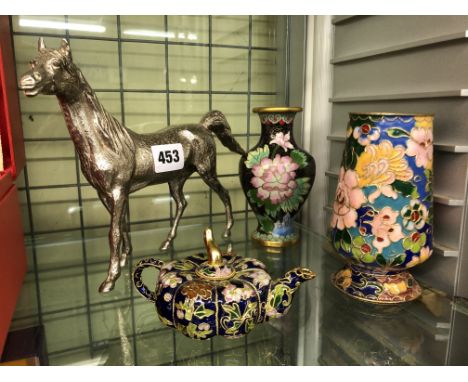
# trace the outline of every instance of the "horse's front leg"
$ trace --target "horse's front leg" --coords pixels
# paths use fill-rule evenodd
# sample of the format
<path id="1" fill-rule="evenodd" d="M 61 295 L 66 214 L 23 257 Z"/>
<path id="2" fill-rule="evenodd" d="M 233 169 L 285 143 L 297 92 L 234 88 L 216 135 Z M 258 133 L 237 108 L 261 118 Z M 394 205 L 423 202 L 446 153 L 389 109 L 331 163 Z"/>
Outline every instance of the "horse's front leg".
<path id="1" fill-rule="evenodd" d="M 187 203 L 183 193 L 183 186 L 187 178 L 181 179 L 176 179 L 169 182 L 170 192 L 172 196 L 176 203 L 176 215 L 173 224 L 166 240 L 162 244 L 160 248 L 161 251 L 166 251 L 169 247 L 174 238 L 176 237 L 178 225 L 185 209 L 187 205 Z"/>
<path id="2" fill-rule="evenodd" d="M 128 207 L 128 198 L 125 204 L 124 209 L 122 216 L 122 220 L 121 225 L 122 229 L 121 231 L 123 246 L 120 256 L 120 265 L 122 269 L 126 266 L 127 258 L 131 255 L 132 251 L 132 247 L 131 240 L 129 233 L 129 219 L 127 207 Z M 111 203 L 104 194 L 98 193 L 100 199 L 110 214 L 113 215 L 110 207 Z"/>
<path id="3" fill-rule="evenodd" d="M 100 293 L 105 293 L 110 291 L 114 288 L 115 282 L 120 275 L 120 260 L 119 256 L 122 234 L 122 217 L 126 209 L 127 196 L 120 187 L 116 187 L 112 190 L 112 194 L 109 198 L 109 206 L 111 213 L 111 224 L 109 232 L 109 237 L 110 257 L 108 273 L 106 280 L 100 285 L 99 290 Z"/>

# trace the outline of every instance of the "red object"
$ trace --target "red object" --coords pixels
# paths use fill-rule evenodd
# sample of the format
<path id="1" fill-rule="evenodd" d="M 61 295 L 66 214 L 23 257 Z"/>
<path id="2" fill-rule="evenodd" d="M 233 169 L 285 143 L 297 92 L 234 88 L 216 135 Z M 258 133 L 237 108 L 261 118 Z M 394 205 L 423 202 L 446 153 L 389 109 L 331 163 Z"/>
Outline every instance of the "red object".
<path id="1" fill-rule="evenodd" d="M 4 171 L 0 171 L 0 354 L 3 350 L 10 324 L 20 292 L 26 271 L 26 258 L 23 233 L 17 188 L 13 182 L 22 170 L 25 164 L 25 156 L 17 89 L 15 65 L 10 30 L 10 21 L 8 16 L 0 16 L 0 131 L 4 165 Z"/>
<path id="2" fill-rule="evenodd" d="M 12 45 L 11 40 L 9 16 L 0 16 L 0 115 L 0 132 L 3 151 L 5 172 L 10 172 L 14 180 L 25 166 L 25 155 L 23 135 L 21 124 L 21 118 L 18 98 L 16 72 Z M 2 177 L 0 174 L 0 183 Z"/>
<path id="3" fill-rule="evenodd" d="M 12 184 L 7 193 L 0 200 L 0 302 L 1 306 L 0 313 L 0 353 L 3 349 L 15 308 L 18 296 L 20 292 L 26 271 L 26 261 L 23 232 L 21 219 L 19 211 L 19 201 L 16 186 Z"/>

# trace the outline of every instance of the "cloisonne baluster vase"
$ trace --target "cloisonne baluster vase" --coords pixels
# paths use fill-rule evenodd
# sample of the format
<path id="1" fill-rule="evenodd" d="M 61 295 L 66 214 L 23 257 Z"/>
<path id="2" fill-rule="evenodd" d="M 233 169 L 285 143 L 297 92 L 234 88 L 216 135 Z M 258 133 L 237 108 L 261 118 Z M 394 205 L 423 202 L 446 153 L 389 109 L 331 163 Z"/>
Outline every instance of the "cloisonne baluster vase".
<path id="1" fill-rule="evenodd" d="M 414 300 L 421 294 L 421 287 L 407 270 L 427 260 L 432 254 L 433 213 L 432 209 L 433 115 L 423 115 L 377 113 L 351 113 L 331 221 L 331 240 L 338 253 L 347 260 L 347 265 L 331 278 L 336 287 L 355 298 L 376 303 L 397 303 Z"/>
<path id="2" fill-rule="evenodd" d="M 240 159 L 240 177 L 242 186 L 248 201 L 258 220 L 258 227 L 252 235 L 253 239 L 268 247 L 282 247 L 293 244 L 298 241 L 298 234 L 294 228 L 293 219 L 304 203 L 312 187 L 315 176 L 315 162 L 312 156 L 298 147 L 293 136 L 293 125 L 295 114 L 303 109 L 299 107 L 261 107 L 252 109 L 254 113 L 258 113 L 261 121 L 261 136 L 258 144 Z"/>

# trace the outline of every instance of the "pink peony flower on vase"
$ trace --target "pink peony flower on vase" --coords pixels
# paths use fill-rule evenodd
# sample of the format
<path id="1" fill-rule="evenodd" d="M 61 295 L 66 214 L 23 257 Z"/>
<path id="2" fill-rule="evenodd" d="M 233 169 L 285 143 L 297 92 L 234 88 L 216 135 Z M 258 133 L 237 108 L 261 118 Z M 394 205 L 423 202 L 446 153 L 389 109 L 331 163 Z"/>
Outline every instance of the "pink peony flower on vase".
<path id="1" fill-rule="evenodd" d="M 411 130 L 410 137 L 407 142 L 407 147 L 406 154 L 409 156 L 414 156 L 417 167 L 423 167 L 428 169 L 432 169 L 433 149 L 433 137 L 432 130 L 419 127 L 416 127 Z"/>
<path id="2" fill-rule="evenodd" d="M 288 149 L 294 149 L 294 147 L 290 142 L 290 134 L 289 132 L 285 134 L 281 132 L 277 132 L 279 133 L 276 133 L 274 138 L 268 143 L 271 144 L 276 144 L 280 146 L 287 152 Z"/>
<path id="3" fill-rule="evenodd" d="M 385 207 L 376 215 L 371 223 L 372 229 L 372 233 L 375 237 L 372 244 L 377 249 L 379 253 L 382 253 L 383 249 L 389 246 L 392 242 L 396 242 L 400 240 L 404 237 L 400 224 L 396 222 L 397 218 L 399 214 L 397 211 L 393 211 L 390 207 Z"/>
<path id="4" fill-rule="evenodd" d="M 297 185 L 295 180 L 296 174 L 295 170 L 299 169 L 299 165 L 293 161 L 291 157 L 287 156 L 281 157 L 278 153 L 272 161 L 270 158 L 263 158 L 259 164 L 253 166 L 252 171 L 254 176 L 251 180 L 251 184 L 257 189 L 257 196 L 262 200 L 270 200 L 272 204 L 278 204 L 291 197 L 292 196 Z"/>
<path id="5" fill-rule="evenodd" d="M 358 179 L 356 173 L 352 170 L 345 171 L 342 166 L 340 170 L 339 180 L 336 193 L 335 200 L 333 204 L 333 214 L 331 222 L 332 227 L 336 227 L 341 230 L 356 226 L 357 213 L 356 211 L 366 200 L 364 193 L 358 186 Z"/>

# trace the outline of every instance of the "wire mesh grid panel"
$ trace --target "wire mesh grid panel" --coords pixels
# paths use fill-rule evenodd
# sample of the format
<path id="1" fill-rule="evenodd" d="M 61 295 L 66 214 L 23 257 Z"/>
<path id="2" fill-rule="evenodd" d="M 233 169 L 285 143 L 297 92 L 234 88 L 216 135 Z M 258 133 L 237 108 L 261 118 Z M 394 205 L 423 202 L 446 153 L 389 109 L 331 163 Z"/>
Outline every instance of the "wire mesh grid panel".
<path id="1" fill-rule="evenodd" d="M 153 132 L 171 124 L 196 123 L 207 110 L 218 109 L 225 113 L 237 140 L 246 150 L 256 143 L 260 125 L 251 111 L 253 106 L 275 104 L 279 97 L 277 87 L 285 83 L 285 78 L 278 78 L 279 45 L 287 33 L 279 17 L 259 16 L 12 16 L 13 39 L 18 76 L 26 71 L 36 51 L 38 37 L 43 36 L 48 47 L 58 47 L 62 38 L 69 38 L 73 58 L 107 110 L 127 127 L 139 133 Z M 101 347 L 123 346 L 119 340 L 123 332 L 128 333 L 128 352 L 120 349 L 123 359 L 114 362 L 128 364 L 183 363 L 183 343 L 167 330 L 155 324 L 153 308 L 135 297 L 131 283 L 119 282 L 110 297 L 98 295 L 97 288 L 107 269 L 108 255 L 107 235 L 109 216 L 94 190 L 81 174 L 79 161 L 55 97 L 43 96 L 27 98 L 21 94 L 20 98 L 28 168 L 18 181 L 29 260 L 29 270 L 13 323 L 13 329 L 38 324 L 45 326 L 51 364 L 62 364 L 99 357 Z M 166 184 L 144 188 L 130 197 L 129 209 L 134 255 L 127 271 L 141 258 L 157 253 L 158 244 L 165 237 L 154 237 L 157 228 L 169 228 L 175 209 Z M 224 206 L 197 175 L 187 181 L 184 189 L 188 203 L 181 225 L 224 220 Z M 218 174 L 223 185 L 229 190 L 235 217 L 247 217 L 249 212 L 237 175 L 238 157 L 218 143 Z M 200 238 L 180 237 L 172 249 L 161 257 L 167 259 L 186 255 Z M 145 359 L 144 352 L 154 341 L 166 343 L 167 354 L 161 354 L 161 359 Z M 208 364 L 216 364 L 212 353 L 217 341 L 207 341 L 200 354 L 206 354 Z M 248 227 L 235 227 L 241 237 Z"/>

